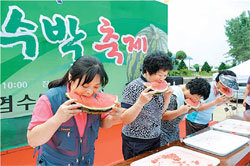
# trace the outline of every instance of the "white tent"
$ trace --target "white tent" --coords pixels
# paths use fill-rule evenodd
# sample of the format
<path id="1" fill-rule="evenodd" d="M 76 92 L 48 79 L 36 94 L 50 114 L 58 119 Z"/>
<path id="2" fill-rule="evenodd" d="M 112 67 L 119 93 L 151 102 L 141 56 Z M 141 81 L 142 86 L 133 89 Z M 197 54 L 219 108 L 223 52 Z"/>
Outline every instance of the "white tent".
<path id="1" fill-rule="evenodd" d="M 247 82 L 247 80 L 250 75 L 250 60 L 246 61 L 228 70 L 231 70 L 236 73 L 237 77 L 237 80 L 240 82 L 244 81 Z"/>

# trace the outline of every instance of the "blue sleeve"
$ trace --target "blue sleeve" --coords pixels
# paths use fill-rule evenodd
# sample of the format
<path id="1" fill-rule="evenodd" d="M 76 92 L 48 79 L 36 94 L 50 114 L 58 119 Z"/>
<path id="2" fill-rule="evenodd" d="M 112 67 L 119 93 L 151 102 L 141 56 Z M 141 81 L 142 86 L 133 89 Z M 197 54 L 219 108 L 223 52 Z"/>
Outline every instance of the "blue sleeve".
<path id="1" fill-rule="evenodd" d="M 122 98 L 121 103 L 123 103 L 124 108 L 128 107 L 128 108 L 132 106 L 137 100 L 140 94 L 143 90 L 141 87 L 135 84 L 130 84 L 126 86 L 122 93 Z"/>

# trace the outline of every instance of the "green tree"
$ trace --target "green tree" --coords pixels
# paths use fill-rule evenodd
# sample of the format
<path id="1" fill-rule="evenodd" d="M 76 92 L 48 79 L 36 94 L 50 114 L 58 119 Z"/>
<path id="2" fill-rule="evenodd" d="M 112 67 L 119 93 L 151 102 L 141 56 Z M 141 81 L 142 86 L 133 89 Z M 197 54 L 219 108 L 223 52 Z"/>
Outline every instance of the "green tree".
<path id="1" fill-rule="evenodd" d="M 237 64 L 236 60 L 233 60 L 231 67 L 233 67 L 237 65 Z"/>
<path id="2" fill-rule="evenodd" d="M 172 52 L 168 51 L 169 58 L 170 57 L 172 57 Z"/>
<path id="3" fill-rule="evenodd" d="M 227 69 L 227 67 L 225 63 L 223 61 L 218 68 L 219 72 L 221 70 Z"/>
<path id="4" fill-rule="evenodd" d="M 185 52 L 183 51 L 179 51 L 176 53 L 176 57 L 175 58 L 180 60 L 184 60 L 187 56 Z"/>
<path id="5" fill-rule="evenodd" d="M 174 61 L 174 64 L 178 66 L 179 66 L 181 60 L 184 60 L 186 57 L 186 53 L 183 51 L 178 51 L 176 54 Z"/>
<path id="6" fill-rule="evenodd" d="M 196 72 L 199 72 L 199 67 L 200 69 L 199 64 L 196 64 L 192 66 L 195 68 Z"/>
<path id="7" fill-rule="evenodd" d="M 173 61 L 173 64 L 178 66 L 179 64 L 179 60 L 177 60 L 176 57 Z"/>
<path id="8" fill-rule="evenodd" d="M 234 18 L 230 20 L 226 20 L 225 33 L 228 38 L 228 42 L 230 47 L 230 49 L 227 56 L 229 57 L 233 57 L 237 62 L 237 63 L 246 61 L 246 60 L 250 59 L 250 15 L 250 11 L 247 11 L 247 14 L 245 11 L 238 17 Z"/>
<path id="9" fill-rule="evenodd" d="M 184 61 L 185 60 L 181 60 L 181 62 L 179 64 L 177 69 L 179 70 L 186 69 L 187 69 L 187 67 Z"/>
<path id="10" fill-rule="evenodd" d="M 210 67 L 207 61 L 206 61 L 203 65 L 201 69 L 201 71 L 206 71 L 207 72 L 211 71 L 212 67 Z"/>

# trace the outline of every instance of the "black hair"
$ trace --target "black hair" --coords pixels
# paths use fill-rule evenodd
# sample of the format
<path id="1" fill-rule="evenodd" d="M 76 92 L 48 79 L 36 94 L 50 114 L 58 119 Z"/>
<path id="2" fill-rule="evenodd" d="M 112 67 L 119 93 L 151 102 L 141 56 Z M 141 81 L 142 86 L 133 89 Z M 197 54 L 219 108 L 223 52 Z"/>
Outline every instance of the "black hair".
<path id="1" fill-rule="evenodd" d="M 229 70 L 223 70 L 219 71 L 219 72 L 215 79 L 216 82 L 219 82 L 219 76 L 222 75 L 228 75 L 236 77 L 236 75 L 233 71 Z"/>
<path id="2" fill-rule="evenodd" d="M 170 58 L 167 53 L 159 51 L 156 51 L 146 56 L 143 62 L 143 66 L 142 71 L 143 74 L 147 72 L 145 71 L 148 71 L 150 75 L 154 74 L 161 69 L 165 70 L 169 70 L 169 71 L 173 69 L 172 63 Z"/>
<path id="3" fill-rule="evenodd" d="M 199 78 L 195 77 L 197 78 L 193 79 L 186 84 L 186 88 L 190 90 L 190 92 L 192 95 L 195 94 L 202 96 L 203 96 L 204 100 L 208 98 L 210 93 L 210 87 L 211 87 L 207 80 L 202 78 Z"/>
<path id="4" fill-rule="evenodd" d="M 91 82 L 97 74 L 99 74 L 101 79 L 101 84 L 103 88 L 108 82 L 108 78 L 107 74 L 104 69 L 103 65 L 99 59 L 93 56 L 82 56 L 75 61 L 71 67 L 61 79 L 54 80 L 49 83 L 48 86 L 49 89 L 55 87 L 61 86 L 65 86 L 67 83 L 68 82 L 74 81 L 79 78 L 79 82 L 77 86 L 79 86 L 80 82 L 85 75 L 85 79 L 82 85 L 87 83 L 87 84 Z M 69 73 L 72 75 L 71 80 L 68 79 Z"/>

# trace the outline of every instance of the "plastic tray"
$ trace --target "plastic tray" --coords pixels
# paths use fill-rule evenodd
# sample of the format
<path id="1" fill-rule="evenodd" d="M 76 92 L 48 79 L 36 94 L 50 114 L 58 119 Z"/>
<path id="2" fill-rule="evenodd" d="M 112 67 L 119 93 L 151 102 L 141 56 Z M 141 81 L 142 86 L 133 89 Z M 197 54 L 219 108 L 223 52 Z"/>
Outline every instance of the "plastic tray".
<path id="1" fill-rule="evenodd" d="M 210 130 L 203 133 L 184 139 L 183 143 L 184 142 L 187 145 L 204 151 L 215 154 L 221 156 L 225 156 L 243 146 L 248 143 L 249 139 L 246 137 L 236 135 L 214 130 Z"/>
<path id="2" fill-rule="evenodd" d="M 181 166 L 179 165 L 186 166 L 195 166 L 193 165 L 199 166 L 197 165 L 204 166 L 215 166 L 219 165 L 220 161 L 219 159 L 197 152 L 184 148 L 178 146 L 174 146 L 172 147 L 171 147 L 151 155 L 133 162 L 132 161 L 131 166 Z"/>
<path id="3" fill-rule="evenodd" d="M 235 133 L 239 135 L 246 136 L 250 136 L 250 122 L 239 120 L 231 119 L 227 119 L 225 120 L 220 122 L 212 126 L 211 127 L 216 130 L 227 132 L 228 132 L 232 133 L 231 132 Z"/>

